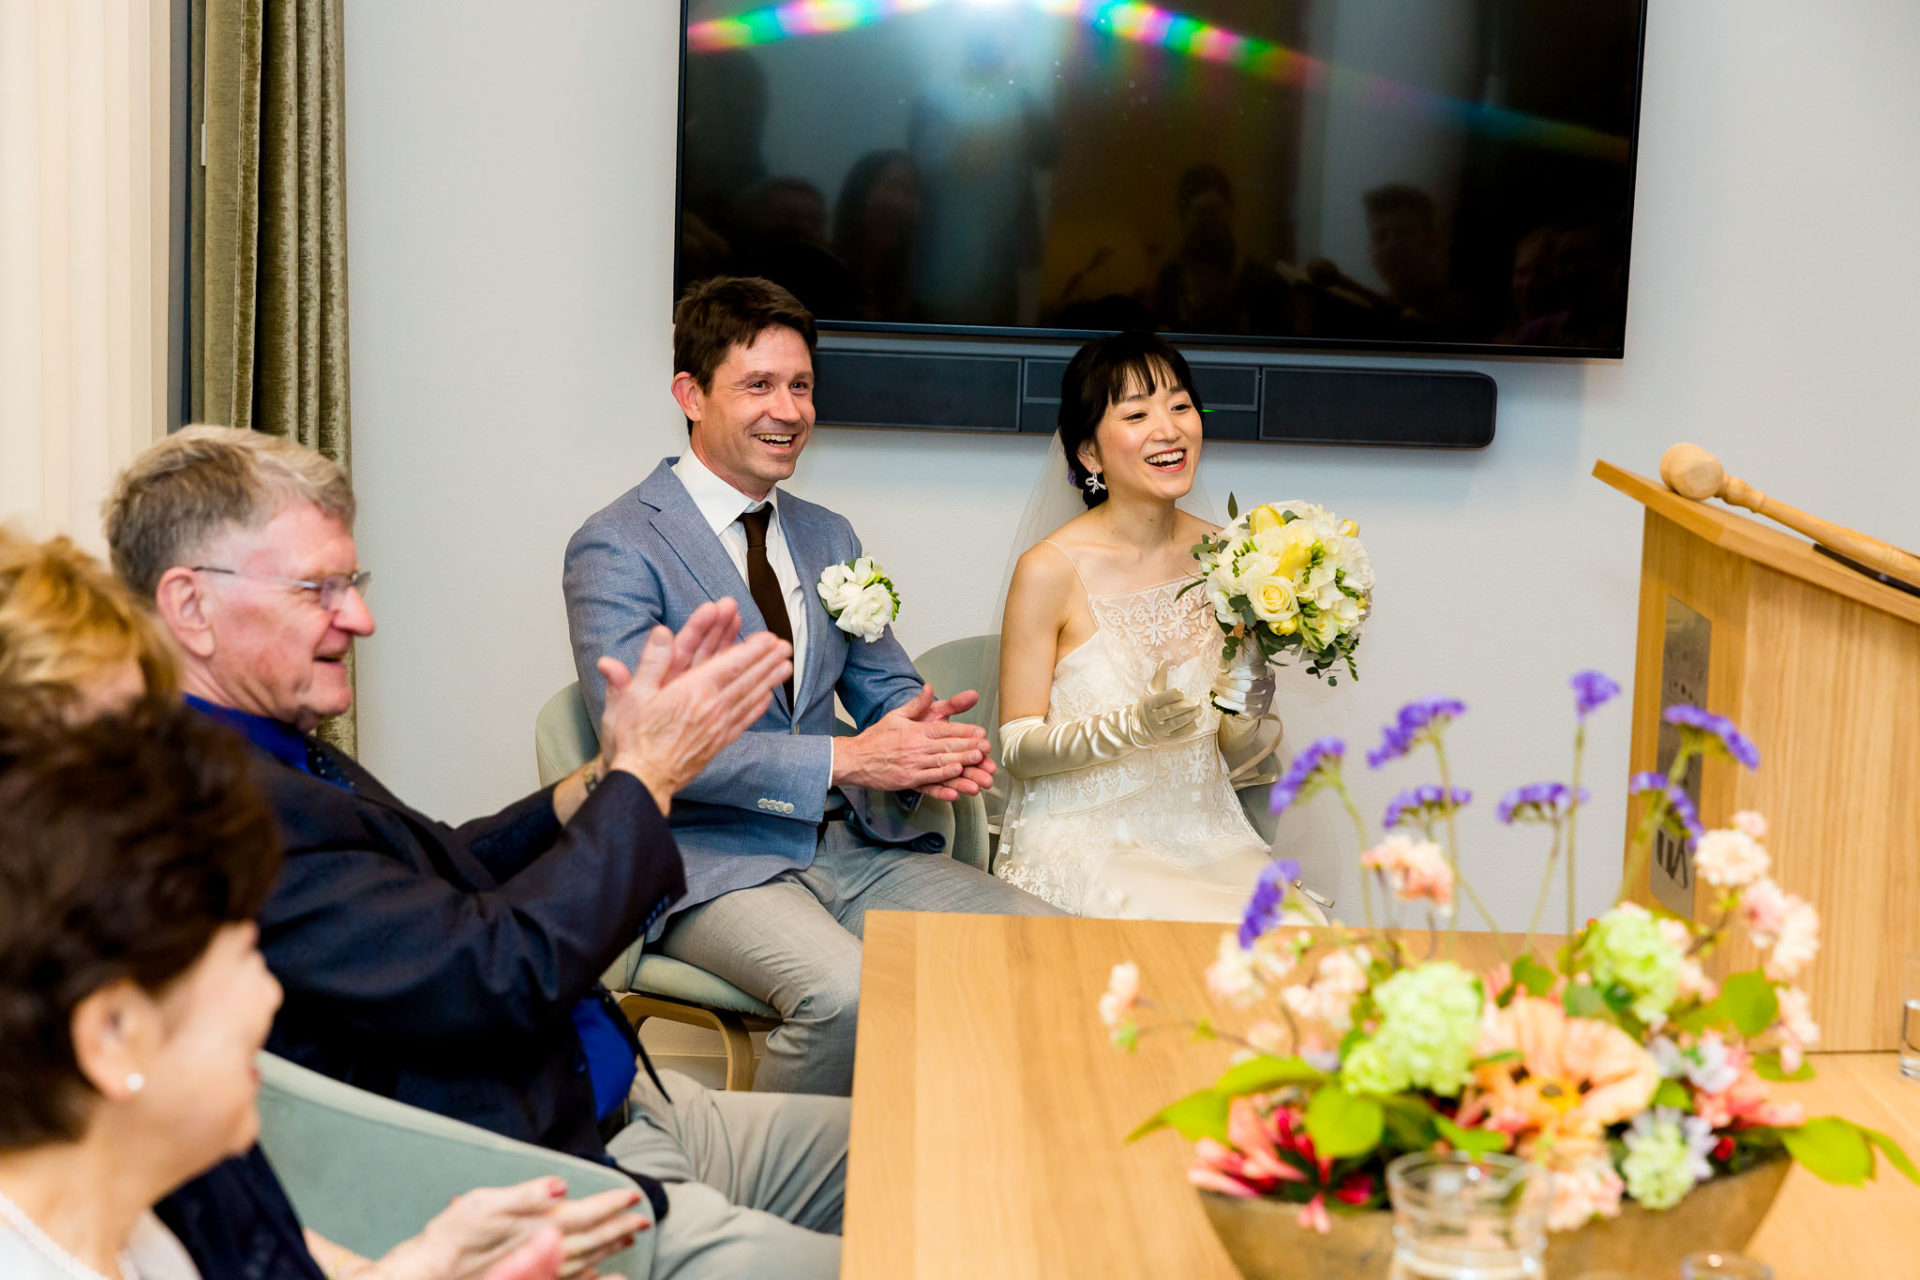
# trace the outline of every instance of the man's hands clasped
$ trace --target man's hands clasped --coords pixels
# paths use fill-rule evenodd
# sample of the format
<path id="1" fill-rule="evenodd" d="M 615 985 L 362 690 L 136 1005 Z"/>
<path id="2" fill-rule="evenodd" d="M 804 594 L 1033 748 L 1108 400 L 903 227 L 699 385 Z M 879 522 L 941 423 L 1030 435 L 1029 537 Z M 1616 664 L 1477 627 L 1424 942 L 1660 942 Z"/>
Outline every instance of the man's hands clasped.
<path id="1" fill-rule="evenodd" d="M 858 736 L 833 739 L 832 783 L 856 785 L 877 790 L 916 790 L 937 800 L 952 801 L 963 795 L 976 795 L 990 787 L 995 773 L 984 728 L 952 721 L 950 717 L 968 711 L 980 701 L 976 691 L 963 691 L 949 699 L 937 700 L 930 686 L 924 686 L 916 697 L 885 715 Z"/>

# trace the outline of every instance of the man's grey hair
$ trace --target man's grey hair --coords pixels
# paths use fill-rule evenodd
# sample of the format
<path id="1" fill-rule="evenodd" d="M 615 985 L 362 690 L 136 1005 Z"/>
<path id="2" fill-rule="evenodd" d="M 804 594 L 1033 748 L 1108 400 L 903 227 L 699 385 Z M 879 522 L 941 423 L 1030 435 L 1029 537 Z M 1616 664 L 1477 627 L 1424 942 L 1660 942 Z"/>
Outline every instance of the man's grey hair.
<path id="1" fill-rule="evenodd" d="M 119 477 L 105 507 L 106 530 L 114 569 L 133 590 L 151 599 L 163 574 L 174 566 L 195 564 L 205 546 L 229 528 L 259 528 L 289 506 L 305 502 L 352 528 L 357 502 L 341 467 L 313 451 L 282 437 L 221 426 L 196 425 L 183 428 L 143 453 Z"/>

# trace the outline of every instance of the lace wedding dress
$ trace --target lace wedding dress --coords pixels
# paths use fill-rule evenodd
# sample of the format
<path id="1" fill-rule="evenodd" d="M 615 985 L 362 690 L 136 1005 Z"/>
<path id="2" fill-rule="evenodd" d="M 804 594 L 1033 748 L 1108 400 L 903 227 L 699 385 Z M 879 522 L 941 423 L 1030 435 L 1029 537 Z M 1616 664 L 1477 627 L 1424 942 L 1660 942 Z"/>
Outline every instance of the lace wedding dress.
<path id="1" fill-rule="evenodd" d="M 1269 862 L 1268 846 L 1244 817 L 1215 740 L 1221 716 L 1208 702 L 1222 642 L 1204 590 L 1180 592 L 1189 578 L 1121 593 L 1087 594 L 1095 634 L 1057 662 L 1045 721 L 1052 725 L 1132 706 L 1146 694 L 1156 669 L 1168 665 L 1167 687 L 1179 689 L 1203 707 L 1196 735 L 1091 767 L 1012 782 L 994 874 L 1070 913 L 1091 916 L 1222 921 L 1238 921 L 1255 881 Z"/>

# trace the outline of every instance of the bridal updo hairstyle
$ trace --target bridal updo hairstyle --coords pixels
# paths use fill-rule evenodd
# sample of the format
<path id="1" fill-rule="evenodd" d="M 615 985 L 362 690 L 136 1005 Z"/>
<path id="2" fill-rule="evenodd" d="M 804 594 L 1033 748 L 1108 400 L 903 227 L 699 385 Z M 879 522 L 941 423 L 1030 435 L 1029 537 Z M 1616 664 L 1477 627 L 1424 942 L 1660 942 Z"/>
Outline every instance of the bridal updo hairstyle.
<path id="1" fill-rule="evenodd" d="M 1077 487 L 1086 506 L 1092 508 L 1107 500 L 1106 490 L 1092 491 L 1086 486 L 1090 472 L 1079 456 L 1081 447 L 1093 438 L 1107 411 L 1132 394 L 1154 394 L 1163 383 L 1186 390 L 1198 412 L 1203 409 L 1186 360 L 1175 348 L 1151 332 L 1126 331 L 1090 342 L 1076 352 L 1063 374 L 1058 425 L 1072 483 Z"/>
<path id="2" fill-rule="evenodd" d="M 124 978 L 157 995 L 194 966 L 222 927 L 254 918 L 275 884 L 281 853 L 274 818 L 251 779 L 247 749 L 239 739 L 179 703 L 59 728 L 0 723 L 0 813 L 6 814 L 5 857 L 0 859 L 0 1152 L 77 1139 L 85 1132 L 98 1096 L 79 1066 L 70 1028 L 76 1008 L 93 993 Z"/>

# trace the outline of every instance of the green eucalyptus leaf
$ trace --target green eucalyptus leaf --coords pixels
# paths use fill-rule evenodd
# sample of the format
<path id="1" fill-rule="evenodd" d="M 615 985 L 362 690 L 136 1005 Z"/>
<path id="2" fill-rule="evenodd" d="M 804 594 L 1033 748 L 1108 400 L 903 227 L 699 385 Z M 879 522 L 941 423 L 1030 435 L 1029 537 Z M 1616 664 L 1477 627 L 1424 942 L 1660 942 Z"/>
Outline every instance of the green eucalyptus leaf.
<path id="1" fill-rule="evenodd" d="M 1873 1153 L 1866 1134 L 1855 1124 L 1836 1115 L 1809 1120 L 1797 1128 L 1780 1129 L 1780 1138 L 1793 1158 L 1816 1176 L 1831 1183 L 1853 1186 L 1861 1185 L 1872 1176 L 1874 1168 Z"/>
<path id="2" fill-rule="evenodd" d="M 1384 1127 L 1384 1110 L 1378 1099 L 1354 1095 L 1341 1088 L 1329 1086 L 1315 1092 L 1306 1111 L 1305 1123 L 1318 1155 L 1332 1159 L 1365 1154 L 1378 1146 Z"/>
<path id="3" fill-rule="evenodd" d="M 1523 954 L 1514 961 L 1512 968 L 1513 979 L 1535 997 L 1543 996 L 1552 989 L 1555 979 L 1554 973 L 1529 954 Z"/>
<path id="4" fill-rule="evenodd" d="M 1649 1104 L 1655 1106 L 1691 1110 L 1691 1097 L 1687 1088 L 1675 1079 L 1662 1079 Z"/>
<path id="5" fill-rule="evenodd" d="M 1227 511 L 1230 521 L 1237 519 L 1238 515 L 1237 499 L 1234 493 L 1230 491 L 1227 503 Z"/>
<path id="6" fill-rule="evenodd" d="M 1480 1155 L 1504 1151 L 1508 1141 L 1505 1135 L 1493 1130 L 1466 1128 L 1444 1116 L 1436 1113 L 1434 1119 L 1436 1129 L 1441 1136 L 1457 1150 L 1472 1155 Z"/>
<path id="7" fill-rule="evenodd" d="M 1168 1105 L 1129 1134 L 1127 1139 L 1130 1143 L 1161 1128 L 1171 1128 L 1190 1140 L 1206 1137 L 1223 1143 L 1227 1141 L 1227 1128 L 1230 1098 L 1209 1089 L 1203 1089 Z"/>
<path id="8" fill-rule="evenodd" d="M 1912 1182 L 1920 1183 L 1920 1170 L 1892 1138 L 1885 1133 L 1858 1125 L 1861 1132 L 1869 1142 L 1878 1147 L 1888 1162 Z"/>
<path id="9" fill-rule="evenodd" d="M 1603 995 L 1590 984 L 1582 983 L 1569 983 L 1562 996 L 1562 1003 L 1568 1015 L 1576 1017 L 1605 1018 L 1609 1011 L 1607 1002 Z"/>
<path id="10" fill-rule="evenodd" d="M 1798 1070 L 1792 1073 L 1785 1072 L 1781 1065 L 1780 1056 L 1777 1052 L 1767 1052 L 1754 1055 L 1753 1066 L 1756 1074 L 1766 1080 L 1778 1082 L 1795 1082 L 1813 1079 L 1815 1075 L 1811 1062 L 1803 1061 Z"/>
<path id="11" fill-rule="evenodd" d="M 1749 1038 L 1757 1036 L 1772 1026 L 1779 1016 L 1778 1000 L 1773 983 L 1758 969 L 1731 975 L 1724 984 L 1718 1002 L 1741 1034 Z"/>
<path id="12" fill-rule="evenodd" d="M 1232 1066 L 1215 1083 L 1212 1091 L 1228 1098 L 1269 1092 L 1287 1085 L 1324 1081 L 1327 1076 L 1297 1056 L 1282 1058 L 1263 1055 Z"/>

